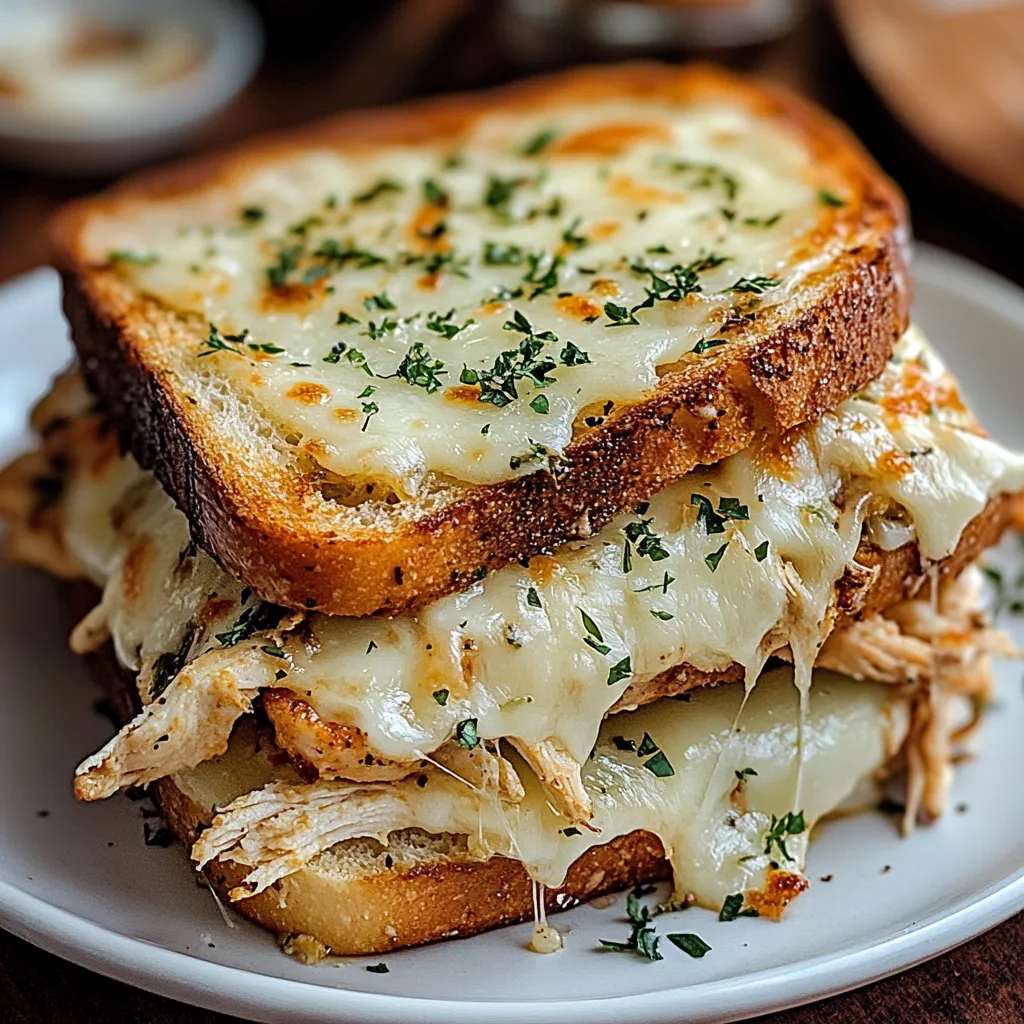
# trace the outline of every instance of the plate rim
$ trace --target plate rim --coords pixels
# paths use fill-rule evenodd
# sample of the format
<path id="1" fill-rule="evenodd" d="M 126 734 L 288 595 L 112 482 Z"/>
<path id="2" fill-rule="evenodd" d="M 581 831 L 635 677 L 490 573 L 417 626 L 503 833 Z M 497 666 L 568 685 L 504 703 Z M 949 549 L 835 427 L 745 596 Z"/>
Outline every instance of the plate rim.
<path id="1" fill-rule="evenodd" d="M 641 1011 L 650 1024 L 678 1023 L 682 1012 L 688 1024 L 717 1024 L 786 1009 L 847 991 L 893 975 L 953 948 L 1024 909 L 1024 866 L 1005 878 L 883 938 L 880 942 L 865 939 L 838 954 L 825 954 L 797 963 L 744 974 L 741 986 L 732 978 L 618 996 L 524 1002 L 438 999 L 361 991 L 276 977 L 202 959 L 109 929 L 0 880 L 0 926 L 34 945 L 105 976 L 188 1004 L 265 1022 L 290 1021 L 299 1011 L 306 1021 L 360 1020 L 370 1024 L 394 1024 L 427 1019 L 443 1024 L 463 1024 L 469 1015 L 483 1024 L 615 1024 Z M 929 244 L 915 245 L 913 272 L 976 304 L 986 304 L 1024 330 L 1024 289 L 977 263 Z M 0 285 L 0 304 L 53 279 L 51 268 L 37 268 Z"/>

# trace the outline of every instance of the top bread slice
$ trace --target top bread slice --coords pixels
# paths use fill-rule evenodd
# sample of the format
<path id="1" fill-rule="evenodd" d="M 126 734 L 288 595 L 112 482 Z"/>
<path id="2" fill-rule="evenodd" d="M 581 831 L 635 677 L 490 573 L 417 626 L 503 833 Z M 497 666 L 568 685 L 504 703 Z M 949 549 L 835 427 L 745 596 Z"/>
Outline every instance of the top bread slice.
<path id="1" fill-rule="evenodd" d="M 67 313 L 88 379 L 140 464 L 153 470 L 189 518 L 197 540 L 261 597 L 283 605 L 348 616 L 410 609 L 462 588 L 491 570 L 584 536 L 699 465 L 719 461 L 757 438 L 818 417 L 879 375 L 909 316 L 905 209 L 898 192 L 842 127 L 787 92 L 711 69 L 632 66 L 579 70 L 490 92 L 354 114 L 214 157 L 147 174 L 64 209 L 54 224 Z M 395 204 L 423 191 L 411 243 L 383 261 L 358 242 L 323 237 L 324 223 L 355 231 L 369 206 Z M 458 191 L 481 152 L 488 161 L 483 204 L 467 213 Z M 319 213 L 287 227 L 276 221 L 275 205 L 313 195 Z M 656 168 L 662 188 L 617 172 L 619 160 Z M 467 236 L 481 216 L 488 228 L 466 259 L 448 219 Z M 218 265 L 181 262 L 201 236 Z M 803 205 L 771 210 L 766 181 Z M 557 240 L 550 252 L 530 248 L 538 223 Z M 584 183 L 552 198 L 542 190 L 571 174 Z M 482 306 L 480 296 L 499 271 L 519 292 L 492 290 Z M 236 299 L 255 283 L 261 290 L 240 318 Z M 425 293 L 418 310 L 399 300 L 411 287 Z M 230 270 L 245 259 L 259 263 L 255 277 Z M 498 341 L 513 351 L 486 372 Z M 308 336 L 337 338 L 308 356 Z M 533 188 L 543 209 L 514 206 Z M 671 218 L 692 207 L 705 212 L 682 225 Z M 592 220 L 614 202 L 620 220 Z M 521 372 L 497 373 L 510 354 Z M 323 182 L 336 180 L 339 190 L 324 198 Z M 522 455 L 506 455 L 530 431 Z"/>

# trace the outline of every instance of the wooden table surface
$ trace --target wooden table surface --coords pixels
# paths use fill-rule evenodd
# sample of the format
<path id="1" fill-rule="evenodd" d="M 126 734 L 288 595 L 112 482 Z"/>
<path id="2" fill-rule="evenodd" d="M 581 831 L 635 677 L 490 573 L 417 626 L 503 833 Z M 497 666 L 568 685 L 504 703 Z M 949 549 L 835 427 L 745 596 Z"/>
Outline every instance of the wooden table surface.
<path id="1" fill-rule="evenodd" d="M 494 25 L 492 0 L 405 0 L 380 6 L 380 13 L 357 26 L 348 25 L 314 60 L 276 59 L 208 132 L 207 144 L 231 142 L 263 129 L 290 125 L 345 107 L 377 105 L 415 95 L 495 83 L 522 73 L 508 58 Z M 1024 262 L 1020 258 L 1024 214 L 945 170 L 889 117 L 852 66 L 826 9 L 815 4 L 790 36 L 753 53 L 728 55 L 728 59 L 803 90 L 847 120 L 909 195 L 917 235 L 966 255 L 1024 284 Z M 764 1018 L 766 1024 L 839 1024 L 860 1020 L 878 1024 L 1022 1024 L 1024 1020 L 1024 913 L 962 947 L 893 978 L 814 1005 Z M 107 1022 L 122 1024 L 211 1024 L 230 1020 L 106 980 L 0 932 L 0 1020 L 21 1024 Z M 0 281 L 47 261 L 45 222 L 50 210 L 67 198 L 104 185 L 102 181 L 56 180 L 0 165 Z M 264 7 L 281 9 L 289 6 L 265 0 Z"/>

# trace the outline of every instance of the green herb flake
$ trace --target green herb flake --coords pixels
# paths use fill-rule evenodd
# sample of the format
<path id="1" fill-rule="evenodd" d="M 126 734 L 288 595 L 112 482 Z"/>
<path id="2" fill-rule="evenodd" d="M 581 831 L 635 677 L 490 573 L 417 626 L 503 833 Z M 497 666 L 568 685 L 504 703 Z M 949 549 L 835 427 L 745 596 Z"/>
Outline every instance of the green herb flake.
<path id="1" fill-rule="evenodd" d="M 674 776 L 674 769 L 663 751 L 659 751 L 644 763 L 644 767 L 657 777 L 662 778 Z"/>
<path id="2" fill-rule="evenodd" d="M 666 621 L 672 620 L 674 617 L 673 613 L 663 610 L 651 609 L 650 614 L 659 620 Z"/>
<path id="3" fill-rule="evenodd" d="M 402 378 L 411 386 L 423 387 L 430 394 L 444 386 L 438 377 L 447 373 L 443 368 L 445 364 L 440 359 L 433 359 L 430 353 L 421 342 L 417 341 L 409 349 L 396 370 L 396 376 Z"/>
<path id="4" fill-rule="evenodd" d="M 521 147 L 520 151 L 521 155 L 528 157 L 538 156 L 547 149 L 557 136 L 557 132 L 551 128 L 546 128 L 538 132 L 533 136 Z"/>
<path id="5" fill-rule="evenodd" d="M 472 749 L 478 746 L 480 742 L 477 727 L 477 719 L 473 718 L 469 718 L 458 723 L 455 730 L 455 738 L 458 745 L 468 749 Z"/>
<path id="6" fill-rule="evenodd" d="M 159 255 L 152 253 L 139 253 L 123 250 L 114 250 L 107 253 L 107 261 L 112 264 L 129 264 L 137 266 L 149 266 L 159 261 Z"/>
<path id="7" fill-rule="evenodd" d="M 532 607 L 541 608 L 542 606 L 541 601 L 536 588 L 532 586 L 528 588 L 526 595 L 526 603 Z"/>
<path id="8" fill-rule="evenodd" d="M 709 338 L 701 337 L 695 344 L 691 350 L 692 353 L 698 354 L 702 354 L 714 348 L 724 345 L 728 342 L 727 338 L 720 336 Z"/>
<path id="9" fill-rule="evenodd" d="M 772 288 L 779 286 L 783 282 L 779 278 L 767 276 L 755 276 L 750 278 L 742 277 L 729 287 L 726 291 L 755 294 L 762 294 Z"/>
<path id="10" fill-rule="evenodd" d="M 760 562 L 764 561 L 767 556 L 769 548 L 769 541 L 765 540 L 754 548 L 754 554 L 757 561 Z"/>
<path id="11" fill-rule="evenodd" d="M 786 840 L 791 837 L 799 835 L 805 832 L 806 828 L 803 811 L 789 812 L 780 818 L 772 815 L 771 824 L 765 839 L 765 855 L 771 855 L 773 846 L 777 848 L 781 856 L 788 861 L 793 860 L 786 847 Z"/>
<path id="12" fill-rule="evenodd" d="M 742 909 L 746 897 L 742 892 L 728 895 L 725 899 L 719 914 L 719 920 L 723 922 L 733 921 L 740 917 L 755 917 L 760 916 L 755 908 Z"/>
<path id="13" fill-rule="evenodd" d="M 438 705 L 443 706 L 447 704 L 449 697 L 449 689 L 443 688 L 433 692 L 432 694 L 433 698 Z"/>
<path id="14" fill-rule="evenodd" d="M 610 668 L 607 681 L 607 685 L 614 685 L 631 676 L 632 675 L 631 658 L 627 656 Z"/>
<path id="15" fill-rule="evenodd" d="M 565 837 L 569 837 L 581 835 L 581 830 L 573 826 L 560 830 Z"/>
<path id="16" fill-rule="evenodd" d="M 581 608 L 577 608 L 580 614 L 585 629 L 588 635 L 583 638 L 585 642 L 600 654 L 605 656 L 610 652 L 611 648 L 604 643 L 602 633 L 596 622 Z"/>
<path id="17" fill-rule="evenodd" d="M 819 203 L 826 206 L 838 208 L 846 205 L 845 201 L 827 189 L 822 187 L 818 192 L 818 199 Z"/>
<path id="18" fill-rule="evenodd" d="M 382 196 L 404 191 L 404 186 L 399 182 L 389 178 L 382 178 L 362 193 L 357 194 L 352 197 L 352 204 L 363 205 L 371 203 Z"/>
<path id="19" fill-rule="evenodd" d="M 262 652 L 274 657 L 282 659 L 286 657 L 284 651 L 279 646 L 273 645 L 263 645 L 260 649 Z"/>
<path id="20" fill-rule="evenodd" d="M 549 413 L 550 409 L 549 401 L 546 395 L 540 394 L 535 397 L 530 403 L 532 409 L 539 414 L 545 415 Z"/>
<path id="21" fill-rule="evenodd" d="M 365 969 L 370 973 L 379 974 L 385 974 L 389 973 L 389 969 L 385 963 L 382 962 L 375 965 L 367 965 Z"/>
<path id="22" fill-rule="evenodd" d="M 336 322 L 337 325 L 348 325 L 361 323 L 358 319 L 345 311 L 340 310 Z"/>
<path id="23" fill-rule="evenodd" d="M 693 933 L 670 933 L 665 936 L 674 945 L 693 958 L 701 958 L 713 948 L 697 935 Z"/>
<path id="24" fill-rule="evenodd" d="M 706 556 L 704 560 L 711 572 L 716 571 L 728 546 L 728 541 L 719 548 Z"/>
<path id="25" fill-rule="evenodd" d="M 657 744 L 647 732 L 644 732 L 641 742 L 636 752 L 638 757 L 645 757 L 655 752 L 659 749 Z"/>
<path id="26" fill-rule="evenodd" d="M 261 206 L 251 205 L 246 205 L 240 211 L 239 216 L 243 223 L 249 226 L 253 226 L 263 221 L 266 215 L 265 209 Z"/>

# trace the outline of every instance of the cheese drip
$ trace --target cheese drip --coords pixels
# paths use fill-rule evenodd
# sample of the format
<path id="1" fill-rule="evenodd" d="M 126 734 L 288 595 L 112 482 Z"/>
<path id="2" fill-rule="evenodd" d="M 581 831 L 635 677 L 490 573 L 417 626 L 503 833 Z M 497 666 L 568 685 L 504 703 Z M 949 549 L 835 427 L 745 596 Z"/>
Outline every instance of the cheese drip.
<path id="1" fill-rule="evenodd" d="M 594 804 L 593 831 L 573 829 L 551 810 L 544 791 L 529 771 L 521 772 L 527 795 L 517 804 L 505 805 L 442 773 L 429 772 L 425 786 L 414 780 L 360 787 L 331 782 L 298 787 L 271 781 L 275 774 L 267 761 L 262 772 L 252 770 L 252 753 L 228 754 L 227 763 L 212 762 L 177 778 L 178 786 L 209 804 L 211 792 L 228 804 L 192 852 L 199 862 L 220 855 L 257 869 L 248 879 L 260 888 L 304 866 L 316 854 L 343 839 L 372 835 L 384 841 L 390 831 L 416 826 L 430 833 L 466 834 L 473 852 L 482 858 L 497 854 L 521 860 L 534 880 L 553 889 L 561 885 L 571 864 L 590 848 L 641 829 L 659 836 L 671 863 L 677 895 L 692 894 L 700 904 L 718 910 L 728 894 L 762 888 L 771 860 L 792 873 L 803 871 L 809 828 L 849 797 L 858 782 L 881 770 L 907 734 L 906 706 L 888 687 L 857 682 L 828 671 L 817 671 L 804 729 L 804 789 L 801 807 L 807 830 L 784 840 L 786 857 L 778 845 L 767 846 L 772 818 L 792 811 L 797 775 L 798 696 L 788 667 L 766 673 L 733 727 L 745 690 L 734 683 L 695 693 L 687 703 L 665 700 L 607 719 L 582 778 Z M 657 775 L 649 769 L 652 742 L 671 767 L 672 775 Z M 251 765 L 243 778 L 234 778 L 234 760 Z"/>
<path id="2" fill-rule="evenodd" d="M 594 403 L 619 405 L 648 395 L 663 365 L 718 357 L 713 347 L 701 346 L 728 313 L 763 312 L 858 242 L 829 230 L 840 209 L 822 203 L 808 149 L 779 119 L 724 101 L 684 104 L 653 96 L 629 100 L 549 105 L 542 111 L 485 115 L 449 148 L 396 146 L 343 153 L 324 148 L 248 167 L 190 202 L 180 196 L 89 219 L 86 244 L 91 260 L 111 263 L 143 292 L 217 327 L 211 348 L 200 338 L 183 359 L 200 408 L 230 389 L 308 457 L 352 483 L 370 480 L 408 496 L 423 492 L 437 476 L 477 485 L 538 471 L 569 444 L 577 416 Z M 538 345 L 527 369 L 547 361 L 545 374 L 520 374 L 499 402 L 478 399 L 480 384 L 462 372 L 492 373 L 503 352 L 517 360 L 524 342 Z M 626 310 L 644 302 L 650 288 L 661 296 L 624 325 L 605 309 L 607 302 Z M 531 153 L 529 143 L 549 132 L 546 145 Z"/>
<path id="3" fill-rule="evenodd" d="M 978 433 L 936 356 L 916 332 L 908 333 L 882 379 L 811 426 L 697 472 L 655 496 L 642 514 L 621 517 L 592 538 L 522 566 L 510 566 L 414 615 L 354 620 L 312 614 L 280 643 L 284 660 L 267 653 L 268 664 L 284 674 L 277 684 L 307 701 L 323 719 L 360 728 L 372 749 L 394 760 L 411 761 L 439 747 L 462 721 L 475 718 L 481 738 L 513 737 L 532 744 L 554 739 L 579 763 L 588 756 L 604 714 L 626 691 L 681 663 L 712 672 L 737 661 L 752 684 L 772 650 L 792 646 L 802 691 L 807 689 L 811 662 L 828 627 L 835 583 L 855 554 L 866 514 L 872 535 L 893 526 L 918 543 L 925 560 L 952 553 L 964 527 L 993 494 L 1024 488 L 1024 459 Z M 124 461 L 107 471 L 113 495 L 103 488 L 104 474 L 87 474 L 72 486 L 67 541 L 82 562 L 108 578 L 103 605 L 122 660 L 134 669 L 180 647 L 188 623 L 194 628 L 188 658 L 218 645 L 217 637 L 257 604 L 202 551 L 190 553 L 186 521 L 155 482 Z M 624 531 L 646 519 L 666 557 L 654 561 L 633 541 L 626 571 Z M 749 517 L 723 520 L 722 532 L 709 534 L 692 495 L 719 509 L 728 498 Z M 123 503 L 120 539 L 102 530 L 91 540 L 86 525 Z"/>

